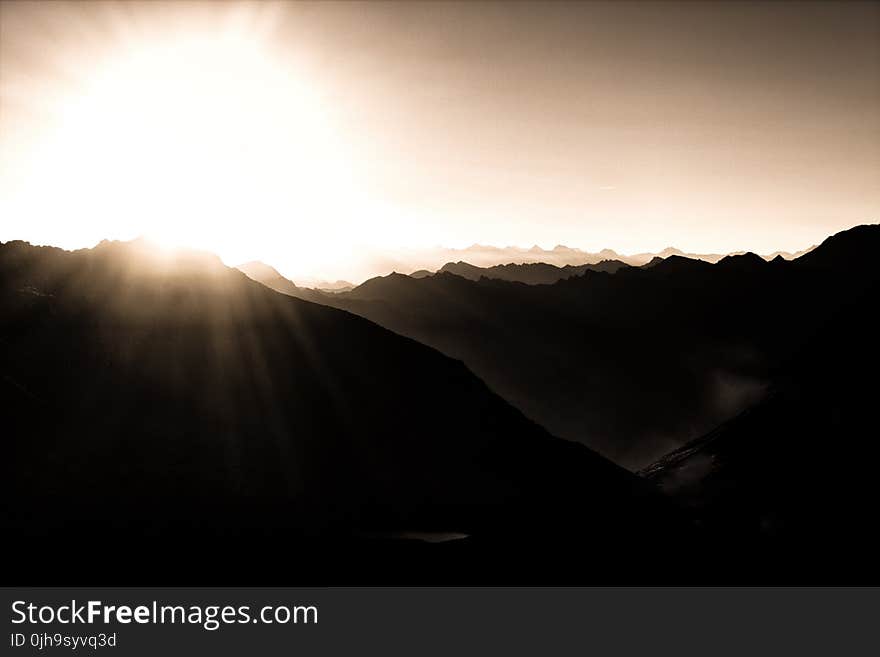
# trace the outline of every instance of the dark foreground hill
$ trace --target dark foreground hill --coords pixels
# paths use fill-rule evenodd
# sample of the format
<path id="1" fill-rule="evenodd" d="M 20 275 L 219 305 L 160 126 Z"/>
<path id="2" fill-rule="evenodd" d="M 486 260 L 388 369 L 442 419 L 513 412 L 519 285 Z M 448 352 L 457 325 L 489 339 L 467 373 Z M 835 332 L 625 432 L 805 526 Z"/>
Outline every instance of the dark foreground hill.
<path id="1" fill-rule="evenodd" d="M 752 254 L 728 256 L 714 264 L 673 255 L 646 268 L 626 267 L 613 274 L 592 272 L 550 285 L 535 286 L 496 280 L 472 281 L 447 273 L 419 279 L 395 274 L 367 281 L 353 291 L 319 300 L 361 315 L 461 360 L 495 391 L 554 434 L 583 443 L 632 469 L 643 467 L 670 450 L 700 436 L 760 400 L 772 387 L 778 370 L 854 299 L 862 297 L 878 276 L 871 254 L 880 249 L 880 226 L 863 226 L 828 239 L 822 246 L 791 262 L 778 257 L 771 262 Z"/>
<path id="2" fill-rule="evenodd" d="M 671 453 L 643 471 L 720 543 L 760 550 L 772 546 L 792 562 L 812 560 L 814 577 L 830 568 L 848 568 L 862 573 L 861 584 L 876 581 L 876 556 L 880 547 L 876 518 L 880 497 L 876 470 L 880 455 L 877 402 L 880 347 L 877 340 L 879 285 L 870 261 L 853 259 L 860 250 L 871 249 L 871 233 L 866 230 L 833 239 L 800 265 L 823 270 L 845 266 L 861 294 L 847 294 L 848 301 L 777 371 L 771 392 L 764 400 L 704 436 Z"/>
<path id="3" fill-rule="evenodd" d="M 548 581 L 609 581 L 647 570 L 678 530 L 676 521 L 646 483 L 584 447 L 555 438 L 491 392 L 462 363 L 354 315 L 276 293 L 203 253 L 161 254 L 140 243 L 107 243 L 76 253 L 12 242 L 0 245 L 0 413 L 3 443 L 3 525 L 9 561 L 29 584 L 41 576 L 55 583 L 76 577 L 91 583 L 256 583 Z M 425 534 L 469 536 L 439 547 L 387 538 Z M 634 555 L 655 542 L 658 547 L 636 561 Z"/>

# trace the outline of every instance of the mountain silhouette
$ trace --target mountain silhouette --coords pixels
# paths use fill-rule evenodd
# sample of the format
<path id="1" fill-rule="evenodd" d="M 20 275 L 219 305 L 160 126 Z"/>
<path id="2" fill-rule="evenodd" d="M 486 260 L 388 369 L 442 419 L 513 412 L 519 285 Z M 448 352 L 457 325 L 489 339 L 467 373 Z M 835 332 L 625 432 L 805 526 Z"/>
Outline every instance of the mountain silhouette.
<path id="1" fill-rule="evenodd" d="M 568 265 L 560 267 L 545 263 L 508 264 L 489 267 L 477 267 L 465 262 L 447 263 L 438 271 L 451 273 L 470 280 L 478 280 L 483 277 L 493 279 L 521 282 L 532 285 L 541 284 L 551 284 L 570 277 L 583 275 L 587 271 L 599 271 L 613 273 L 628 265 L 618 260 L 604 260 L 594 264 Z"/>
<path id="2" fill-rule="evenodd" d="M 223 265 L 214 255 L 186 251 L 167 253 L 139 242 L 104 242 L 94 249 L 71 252 L 19 242 L 0 244 L 0 394 L 5 454 L 3 524 L 17 568 L 34 575 L 69 577 L 71 559 L 80 573 L 124 573 L 128 576 L 226 572 L 225 582 L 297 573 L 305 550 L 311 573 L 363 579 L 392 567 L 408 582 L 442 575 L 443 569 L 416 549 L 414 561 L 402 558 L 400 549 L 364 537 L 419 530 L 466 534 L 465 545 L 486 545 L 482 566 L 467 560 L 452 573 L 469 581 L 495 569 L 513 568 L 522 577 L 541 572 L 541 561 L 523 563 L 523 533 L 569 548 L 578 558 L 564 572 L 588 577 L 592 554 L 614 554 L 635 545 L 634 535 L 662 526 L 667 509 L 651 486 L 586 448 L 554 437 L 494 394 L 460 362 L 352 314 L 280 294 Z M 470 554 L 478 548 L 450 547 L 442 555 Z M 253 265 L 248 270 L 275 277 L 274 270 Z M 63 548 L 65 561 L 50 558 Z"/>
<path id="3" fill-rule="evenodd" d="M 726 256 L 718 261 L 717 265 L 722 268 L 726 268 L 731 269 L 745 273 L 748 272 L 758 272 L 768 266 L 768 261 L 753 253 L 748 252 L 744 254 Z"/>
<path id="4" fill-rule="evenodd" d="M 252 261 L 237 266 L 236 268 L 244 273 L 251 279 L 259 281 L 264 285 L 272 289 L 289 295 L 298 297 L 308 294 L 308 288 L 302 288 L 283 276 L 276 270 L 272 267 L 264 263 L 257 261 Z"/>
<path id="5" fill-rule="evenodd" d="M 656 257 L 664 258 L 673 255 L 715 263 L 727 255 L 738 255 L 745 252 L 721 253 L 707 253 L 687 252 L 670 246 L 659 252 L 643 252 L 626 255 L 607 248 L 594 252 L 557 244 L 553 249 L 544 249 L 537 245 L 527 248 L 511 246 L 503 247 L 488 245 L 474 244 L 465 248 L 452 248 L 438 247 L 414 249 L 382 250 L 366 250 L 358 255 L 364 265 L 360 270 L 375 275 L 392 271 L 403 272 L 436 272 L 446 264 L 463 262 L 481 268 L 492 268 L 497 266 L 534 264 L 551 265 L 561 268 L 568 266 L 596 265 L 606 260 L 619 261 L 631 266 L 643 266 Z M 815 247 L 793 253 L 778 251 L 763 257 L 769 260 L 779 255 L 788 260 L 795 258 Z M 321 288 L 326 286 L 320 282 L 296 279 L 296 283 L 301 287 Z"/>
<path id="6" fill-rule="evenodd" d="M 628 468 L 639 469 L 739 413 L 766 395 L 780 366 L 854 295 L 860 295 L 874 276 L 869 255 L 880 247 L 877 225 L 860 227 L 827 239 L 821 246 L 794 261 L 772 265 L 753 253 L 729 256 L 714 264 L 673 254 L 647 268 L 626 267 L 612 274 L 591 271 L 544 287 L 484 278 L 473 281 L 446 272 L 420 279 L 394 274 L 369 280 L 353 290 L 321 302 L 361 315 L 462 361 L 500 395 L 555 435 L 588 445 Z M 869 271 L 871 276 L 853 277 L 854 269 Z"/>
<path id="7" fill-rule="evenodd" d="M 813 249 L 795 261 L 798 267 L 836 271 L 846 270 L 852 272 L 863 272 L 872 276 L 876 270 L 875 263 L 875 253 L 873 249 L 877 243 L 878 226 L 873 224 L 858 226 L 831 236 L 822 243 L 820 248 Z"/>

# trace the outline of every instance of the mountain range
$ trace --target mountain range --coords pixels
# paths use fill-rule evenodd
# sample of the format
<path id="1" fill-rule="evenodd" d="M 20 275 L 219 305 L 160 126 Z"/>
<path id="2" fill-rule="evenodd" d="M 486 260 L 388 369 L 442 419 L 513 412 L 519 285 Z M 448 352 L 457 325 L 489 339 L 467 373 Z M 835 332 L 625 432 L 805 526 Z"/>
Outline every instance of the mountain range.
<path id="1" fill-rule="evenodd" d="M 572 265 L 557 266 L 545 263 L 535 263 L 496 265 L 491 267 L 478 267 L 462 261 L 455 263 L 446 263 L 437 273 L 447 272 L 471 280 L 478 280 L 483 277 L 493 279 L 523 282 L 531 285 L 540 284 L 551 284 L 564 279 L 582 275 L 587 271 L 602 271 L 612 273 L 628 265 L 618 260 L 604 260 L 594 264 Z M 417 278 L 425 276 L 414 276 Z"/>
<path id="2" fill-rule="evenodd" d="M 753 254 L 726 256 L 715 264 L 673 255 L 644 267 L 623 267 L 614 274 L 590 272 L 549 285 L 528 285 L 485 278 L 473 281 L 446 272 L 418 279 L 397 275 L 377 278 L 332 301 L 461 358 L 514 405 L 558 434 L 600 449 L 656 486 L 699 530 L 689 540 L 666 543 L 665 564 L 682 580 L 702 583 L 866 583 L 880 580 L 875 557 L 880 546 L 872 519 L 878 502 L 875 467 L 880 456 L 875 405 L 880 356 L 876 337 L 880 278 L 873 255 L 880 246 L 880 225 L 866 225 L 836 234 L 792 262 L 778 256 L 769 261 Z M 579 418 L 593 432 L 567 433 L 563 412 Z M 659 544 L 655 537 L 642 539 L 646 554 L 654 554 Z M 611 428 L 612 443 L 596 431 Z"/>
<path id="3" fill-rule="evenodd" d="M 511 246 L 503 247 L 474 244 L 465 248 L 432 247 L 424 248 L 388 248 L 380 249 L 365 247 L 353 254 L 337 258 L 337 262 L 326 264 L 346 280 L 330 282 L 303 275 L 303 268 L 295 262 L 277 263 L 285 271 L 290 270 L 298 273 L 287 277 L 300 287 L 333 291 L 343 290 L 355 286 L 347 280 L 362 282 L 373 276 L 394 272 L 422 275 L 436 272 L 448 263 L 464 262 L 482 268 L 491 268 L 500 265 L 515 265 L 532 264 L 553 265 L 557 267 L 594 265 L 606 260 L 616 260 L 632 266 L 642 266 L 656 257 L 664 258 L 676 255 L 715 263 L 726 255 L 741 255 L 745 251 L 737 251 L 729 254 L 709 253 L 688 253 L 670 246 L 657 253 L 648 252 L 625 255 L 608 248 L 595 252 L 559 245 L 551 249 L 544 249 L 536 245 L 529 248 Z M 779 255 L 786 259 L 793 259 L 816 247 L 793 253 L 778 251 L 763 257 L 769 261 Z"/>
<path id="4" fill-rule="evenodd" d="M 74 572 L 63 566 L 75 559 L 78 573 L 208 577 L 220 567 L 230 581 L 250 581 L 258 574 L 277 583 L 304 563 L 325 579 L 350 576 L 361 582 L 389 567 L 407 582 L 444 572 L 416 551 L 413 563 L 402 558 L 397 547 L 379 550 L 372 569 L 364 565 L 379 538 L 410 534 L 465 535 L 478 546 L 528 533 L 576 546 L 580 556 L 620 551 L 640 532 L 655 526 L 668 509 L 648 484 L 585 447 L 556 438 L 494 394 L 460 362 L 352 314 L 274 292 L 208 254 L 185 251 L 169 254 L 138 242 L 103 242 L 94 249 L 71 252 L 14 241 L 0 245 L 0 413 L 3 420 L 3 528 L 15 541 L 8 546 L 20 572 L 49 578 Z M 490 564 L 452 567 L 451 576 L 476 578 L 494 569 L 521 568 L 508 546 L 509 559 L 486 556 Z M 50 558 L 63 545 L 65 560 Z"/>
<path id="5" fill-rule="evenodd" d="M 310 291 L 288 292 L 364 316 L 396 332 L 414 338 L 462 361 L 504 398 L 554 434 L 589 446 L 628 468 L 637 469 L 706 432 L 763 398 L 772 384 L 775 368 L 794 351 L 809 332 L 834 316 L 848 294 L 860 292 L 863 280 L 849 281 L 848 273 L 853 264 L 843 257 L 833 268 L 820 270 L 814 266 L 836 242 L 831 240 L 790 262 L 777 255 L 771 262 L 754 254 L 728 255 L 715 263 L 673 255 L 644 267 L 618 267 L 616 273 L 589 271 L 542 287 L 489 278 L 469 267 L 458 267 L 474 281 L 445 271 L 418 279 L 398 274 L 371 279 L 350 292 L 329 296 Z M 840 234 L 838 242 L 877 241 L 877 226 L 866 226 Z M 263 281 L 284 292 L 275 281 Z"/>
<path id="6" fill-rule="evenodd" d="M 423 583 L 844 583 L 878 581 L 874 469 L 880 447 L 876 439 L 877 305 L 880 282 L 873 255 L 880 246 L 880 226 L 870 224 L 839 233 L 793 261 L 745 253 L 710 262 L 673 255 L 644 266 L 623 266 L 532 284 L 483 276 L 473 280 L 445 271 L 419 278 L 397 274 L 372 279 L 348 292 L 331 293 L 298 287 L 267 266 L 251 262 L 248 276 L 204 252 L 156 250 L 144 241 L 110 242 L 75 252 L 17 242 L 0 243 L 0 411 L 4 438 L 2 523 L 16 572 L 56 583 L 75 574 L 95 580 L 113 574 L 152 584 L 170 581 L 249 583 Z"/>

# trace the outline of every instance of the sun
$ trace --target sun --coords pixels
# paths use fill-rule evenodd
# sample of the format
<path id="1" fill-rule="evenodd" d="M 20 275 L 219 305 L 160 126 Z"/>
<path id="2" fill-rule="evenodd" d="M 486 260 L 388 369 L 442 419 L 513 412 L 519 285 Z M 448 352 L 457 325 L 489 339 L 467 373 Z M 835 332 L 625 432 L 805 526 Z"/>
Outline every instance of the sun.
<path id="1" fill-rule="evenodd" d="M 54 222 L 53 243 L 96 241 L 107 237 L 128 238 L 142 235 L 167 246 L 185 246 L 214 251 L 230 264 L 256 258 L 294 260 L 304 268 L 327 257 L 320 245 L 332 236 L 327 226 L 335 226 L 335 233 L 346 233 L 363 203 L 344 143 L 332 125 L 322 94 L 295 62 L 246 29 L 227 29 L 203 33 L 183 30 L 124 43 L 96 66 L 78 72 L 78 80 L 63 97 L 53 98 L 55 120 L 31 154 L 16 212 L 64 219 Z"/>

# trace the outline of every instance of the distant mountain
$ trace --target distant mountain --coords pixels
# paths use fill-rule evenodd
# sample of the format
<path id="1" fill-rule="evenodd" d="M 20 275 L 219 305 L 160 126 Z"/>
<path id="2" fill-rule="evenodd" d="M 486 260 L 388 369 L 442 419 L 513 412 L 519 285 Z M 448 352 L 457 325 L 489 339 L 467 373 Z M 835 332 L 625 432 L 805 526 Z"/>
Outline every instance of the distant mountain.
<path id="1" fill-rule="evenodd" d="M 529 248 L 513 247 L 501 247 L 475 244 L 461 249 L 443 247 L 423 248 L 405 248 L 385 251 L 365 252 L 360 257 L 360 269 L 373 275 L 391 272 L 418 272 L 419 277 L 436 272 L 448 263 L 466 262 L 476 267 L 486 268 L 498 265 L 540 263 L 562 267 L 569 265 L 597 264 L 603 260 L 622 259 L 614 252 L 607 249 L 594 254 L 578 249 L 561 246 L 548 250 L 535 246 Z"/>
<path id="2" fill-rule="evenodd" d="M 302 287 L 314 289 L 327 292 L 335 292 L 348 291 L 354 288 L 354 284 L 348 281 L 344 280 L 329 281 L 320 279 L 314 279 L 300 278 L 295 281 L 298 287 Z"/>
<path id="3" fill-rule="evenodd" d="M 162 253 L 141 242 L 109 242 L 76 253 L 13 241 L 0 245 L 0 409 L 4 454 L 2 462 L 2 528 L 16 539 L 7 546 L 19 572 L 71 577 L 69 563 L 77 563 L 76 578 L 98 573 L 155 578 L 222 572 L 224 581 L 284 580 L 286 572 L 343 574 L 362 582 L 379 568 L 399 567 L 409 582 L 439 577 L 435 561 L 404 562 L 402 548 L 372 547 L 340 558 L 339 545 L 356 545 L 362 532 L 449 531 L 470 535 L 467 545 L 503 540 L 504 548 L 485 565 L 461 562 L 453 572 L 472 581 L 486 568 L 516 568 L 517 578 L 544 571 L 534 551 L 519 552 L 525 531 L 562 550 L 569 546 L 578 556 L 566 566 L 569 579 L 587 576 L 596 563 L 590 556 L 636 546 L 636 534 L 656 528 L 665 512 L 649 486 L 586 448 L 553 437 L 494 394 L 460 362 L 351 314 L 280 294 L 223 265 L 215 256 L 194 252 Z M 296 294 L 303 293 L 270 268 L 253 263 L 243 267 Z M 302 556 L 309 545 L 325 546 Z M 65 559 L 50 558 L 63 548 Z"/>
<path id="4" fill-rule="evenodd" d="M 333 282 L 324 281 L 315 279 L 301 280 L 299 285 L 293 281 L 284 277 L 274 268 L 260 261 L 252 261 L 235 267 L 246 274 L 249 278 L 256 280 L 277 291 L 294 296 L 301 297 L 309 295 L 309 291 L 322 292 L 338 292 L 349 291 L 356 286 L 346 281 L 340 280 Z"/>
<path id="5" fill-rule="evenodd" d="M 308 301 L 323 302 L 329 291 L 301 287 L 283 276 L 271 266 L 258 261 L 252 261 L 235 267 L 240 271 L 244 273 L 247 277 L 260 283 L 271 289 L 284 294 Z"/>
<path id="6" fill-rule="evenodd" d="M 587 252 L 580 249 L 559 245 L 551 249 L 544 249 L 536 245 L 529 248 L 513 247 L 500 247 L 475 244 L 463 249 L 435 249 L 435 255 L 444 259 L 436 265 L 438 269 L 443 263 L 464 261 L 479 267 L 490 267 L 502 264 L 515 264 L 544 263 L 561 267 L 567 265 L 593 264 L 610 259 L 619 259 L 619 255 L 608 248 L 596 253 Z"/>
<path id="7" fill-rule="evenodd" d="M 657 253 L 642 253 L 620 257 L 630 264 L 637 266 L 648 264 L 656 258 L 664 259 L 673 256 L 677 256 L 709 262 L 714 264 L 729 256 L 744 255 L 748 252 L 738 251 L 725 254 L 715 253 L 688 253 L 673 247 L 668 247 Z M 798 251 L 793 253 L 781 251 L 776 251 L 770 254 L 759 257 L 769 261 L 777 257 L 781 257 L 786 260 L 792 260 L 813 250 L 817 247 L 813 245 L 804 250 Z"/>
<path id="8" fill-rule="evenodd" d="M 391 250 L 379 252 L 366 252 L 362 254 L 360 269 L 377 274 L 384 274 L 388 272 L 436 272 L 446 264 L 464 262 L 480 268 L 489 268 L 502 265 L 544 264 L 558 267 L 592 265 L 608 260 L 622 262 L 631 266 L 641 266 L 649 262 L 656 256 L 664 258 L 674 255 L 715 263 L 726 255 L 737 255 L 743 253 L 721 254 L 686 253 L 671 246 L 658 253 L 640 253 L 625 255 L 608 248 L 594 252 L 558 245 L 552 249 L 544 249 L 536 245 L 529 248 L 513 247 L 503 247 L 475 244 L 468 247 L 459 249 L 441 247 Z M 787 259 L 793 259 L 807 251 L 794 253 L 776 252 L 764 257 L 768 260 L 780 254 Z M 299 281 L 303 287 L 322 287 L 311 282 Z"/>
<path id="9" fill-rule="evenodd" d="M 670 255 L 658 261 L 652 261 L 654 264 L 650 267 L 655 275 L 675 273 L 683 273 L 688 272 L 694 274 L 712 271 L 712 264 L 707 261 L 698 259 L 692 259 L 684 256 L 676 255 Z"/>
<path id="10" fill-rule="evenodd" d="M 301 288 L 288 279 L 284 277 L 276 270 L 272 267 L 256 260 L 236 266 L 237 269 L 245 274 L 250 278 L 258 281 L 270 288 L 279 292 L 293 296 L 299 296 L 306 293 L 305 289 Z"/>
<path id="11" fill-rule="evenodd" d="M 725 254 L 692 254 L 670 247 L 658 254 L 651 253 L 621 254 L 611 249 L 604 249 L 594 252 L 558 245 L 552 249 L 488 246 L 476 244 L 462 249 L 439 247 L 428 248 L 364 249 L 338 259 L 333 269 L 336 277 L 346 279 L 333 281 L 306 276 L 289 276 L 290 280 L 299 288 L 336 292 L 355 286 L 351 281 L 361 283 L 370 278 L 391 272 L 416 273 L 421 277 L 437 272 L 447 264 L 464 262 L 480 268 L 490 268 L 502 265 L 515 265 L 534 264 L 551 265 L 559 268 L 597 265 L 603 261 L 618 261 L 631 266 L 642 266 L 651 261 L 655 256 L 666 257 L 673 255 L 716 262 L 726 255 L 738 255 L 744 252 Z M 789 260 L 801 253 L 793 254 L 783 253 L 783 257 Z M 291 266 L 297 263 L 268 263 L 277 266 L 284 264 Z M 770 261 L 778 252 L 764 258 Z"/>
<path id="12" fill-rule="evenodd" d="M 499 265 L 491 267 L 477 267 L 466 262 L 446 263 L 439 272 L 448 272 L 470 280 L 478 280 L 483 277 L 493 279 L 521 282 L 532 285 L 539 284 L 551 284 L 570 277 L 583 275 L 587 271 L 600 271 L 612 273 L 628 265 L 618 260 L 604 260 L 596 264 L 572 265 L 566 265 L 562 267 L 544 263 L 513 264 Z"/>
<path id="13" fill-rule="evenodd" d="M 494 279 L 468 280 L 445 271 L 421 280 L 399 274 L 375 278 L 324 303 L 360 314 L 396 332 L 416 339 L 464 362 L 495 391 L 554 434 L 583 443 L 630 468 L 641 468 L 666 452 L 697 437 L 761 399 L 772 384 L 777 367 L 871 278 L 853 276 L 853 265 L 873 273 L 869 254 L 880 248 L 877 225 L 845 232 L 795 261 L 770 263 L 752 254 L 729 257 L 716 264 L 672 255 L 648 268 L 625 267 L 613 275 L 593 271 L 547 286 L 529 286 Z"/>
<path id="14" fill-rule="evenodd" d="M 786 260 L 794 260 L 808 253 L 817 248 L 817 245 L 813 245 L 805 249 L 794 252 L 777 251 L 761 256 L 766 260 L 770 261 L 779 258 Z"/>

